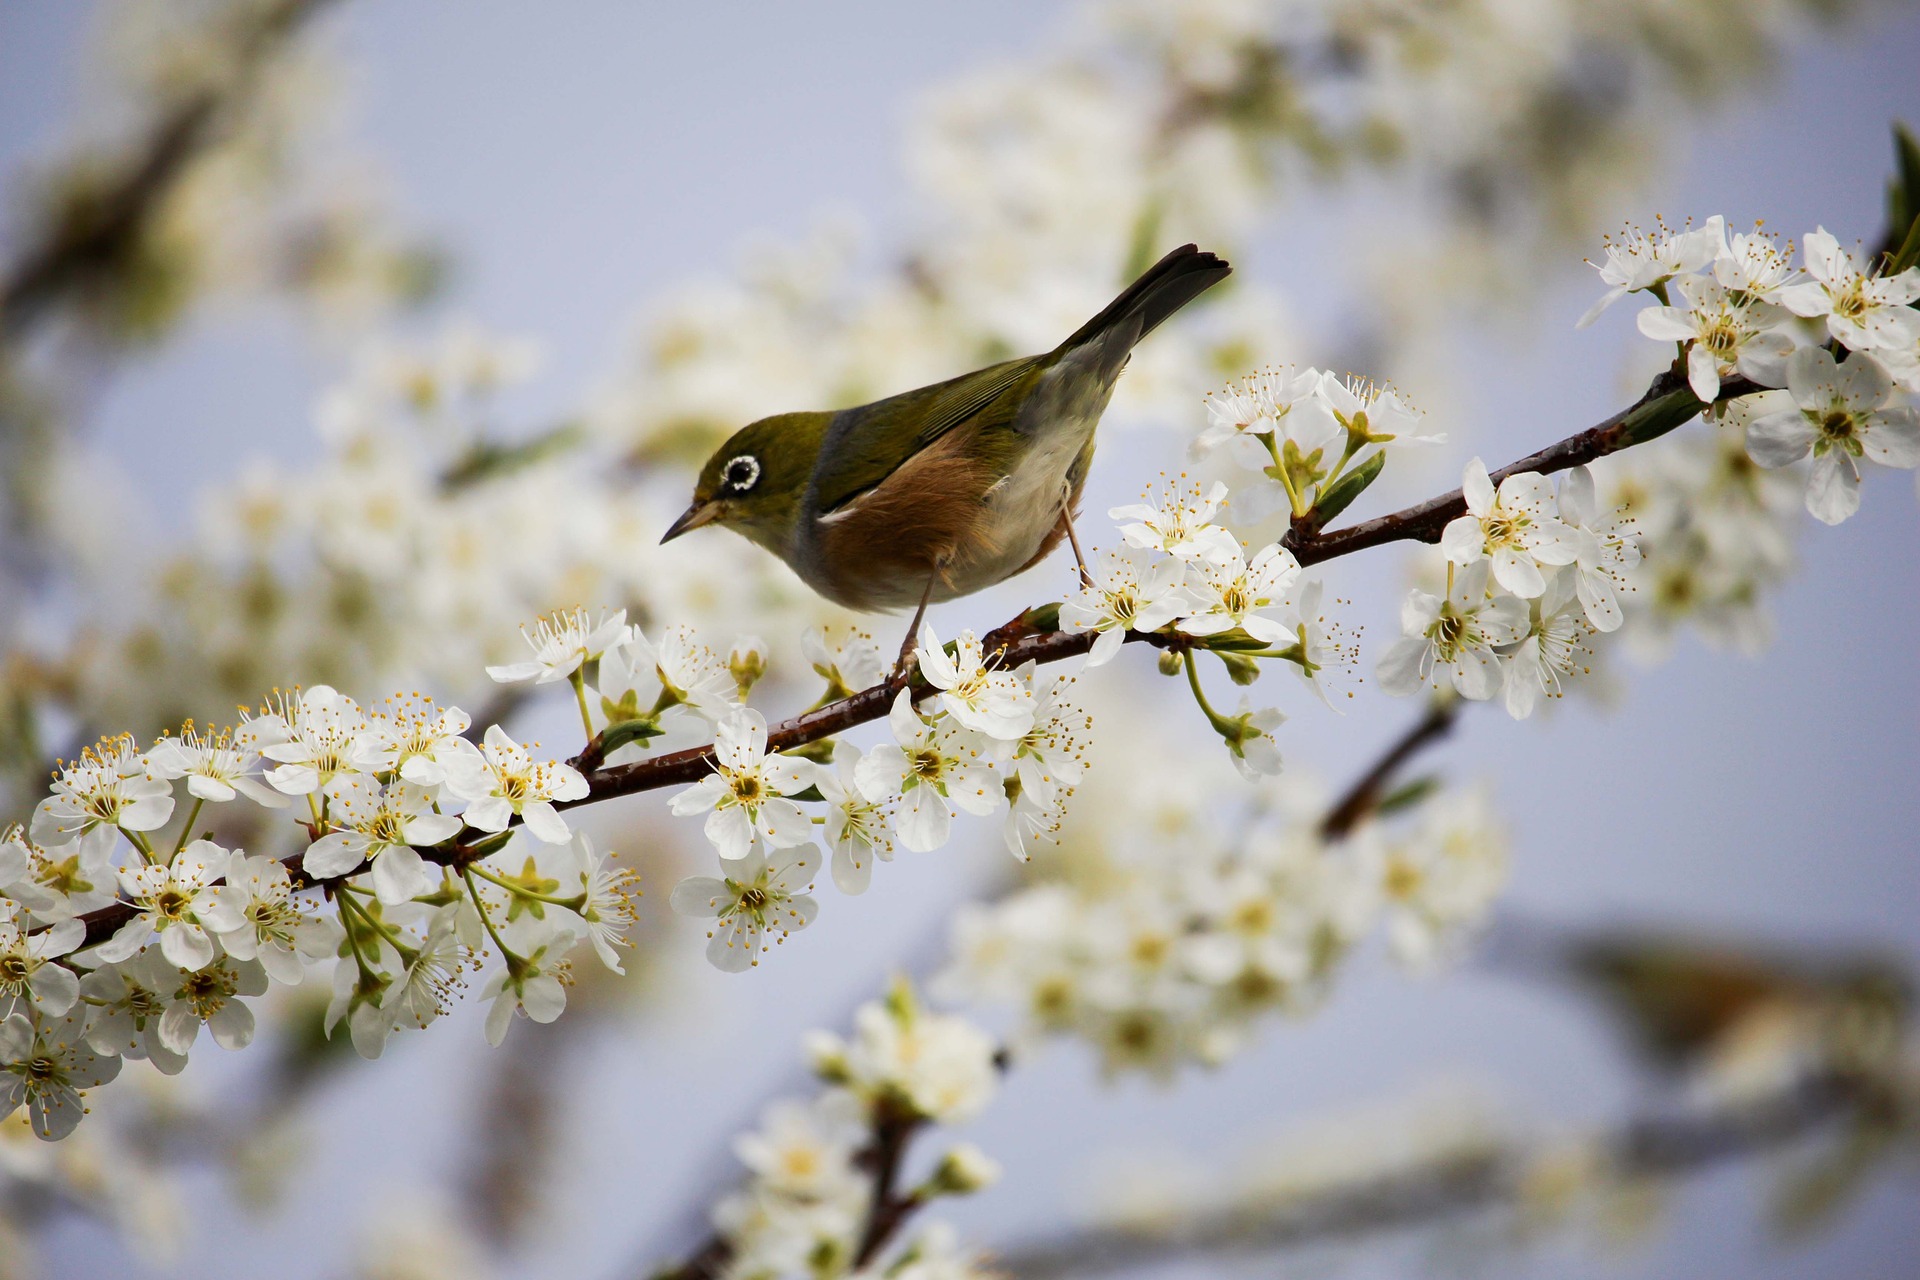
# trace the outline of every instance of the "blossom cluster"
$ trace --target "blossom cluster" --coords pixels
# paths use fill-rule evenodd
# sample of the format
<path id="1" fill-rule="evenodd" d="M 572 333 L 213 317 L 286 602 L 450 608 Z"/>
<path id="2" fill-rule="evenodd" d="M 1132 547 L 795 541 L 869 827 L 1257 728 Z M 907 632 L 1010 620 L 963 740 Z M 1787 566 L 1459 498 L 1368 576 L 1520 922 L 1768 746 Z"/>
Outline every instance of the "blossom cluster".
<path id="1" fill-rule="evenodd" d="M 1318 821 L 1324 800 L 1305 786 L 1277 791 L 1275 803 L 1227 835 L 1202 791 L 1175 830 L 1154 829 L 1152 843 L 1129 862 L 1106 850 L 1093 871 L 1024 888 L 993 904 L 968 907 L 955 919 L 951 963 L 938 981 L 944 994 L 1011 1006 L 1023 1016 L 1029 1034 L 1077 1036 L 1095 1046 L 1107 1071 L 1170 1076 L 1184 1063 L 1219 1064 L 1244 1047 L 1260 1020 L 1276 1013 L 1299 1015 L 1319 1006 L 1343 960 L 1377 928 L 1400 963 L 1421 972 L 1446 961 L 1483 923 L 1506 878 L 1506 837 L 1483 792 L 1463 791 L 1430 796 L 1391 825 L 1368 823 L 1349 833 L 1326 834 Z M 1110 817 L 1110 831 L 1163 826 L 1165 815 L 1147 815 L 1134 805 Z"/>
<path id="2" fill-rule="evenodd" d="M 344 1021 L 359 1052 L 375 1058 L 395 1031 L 433 1022 L 489 949 L 502 960 L 480 991 L 492 1004 L 485 1031 L 498 1044 L 516 1010 L 548 1022 L 563 1010 L 570 953 L 584 941 L 616 972 L 635 885 L 582 833 L 572 832 L 554 805 L 586 796 L 586 780 L 567 764 L 539 759 L 495 725 L 474 745 L 465 713 L 408 695 L 367 710 L 327 685 L 279 695 L 232 729 L 184 728 L 141 751 L 129 736 L 104 740 L 61 769 L 28 825 L 0 837 L 0 1112 L 24 1108 L 40 1137 L 63 1138 L 82 1118 L 82 1091 L 115 1078 L 124 1060 L 146 1060 L 166 1075 L 181 1072 L 203 1027 L 221 1048 L 240 1049 L 253 1039 L 256 1018 L 248 1001 L 331 965 L 328 1030 Z M 310 842 L 288 861 L 221 843 L 199 825 L 205 805 L 295 810 Z M 322 882 L 329 888 L 324 902 L 307 891 Z"/>
<path id="3" fill-rule="evenodd" d="M 1583 466 L 1568 470 L 1557 491 L 1547 477 L 1531 472 L 1510 474 L 1496 486 L 1478 458 L 1469 463 L 1462 482 L 1467 513 L 1448 523 L 1440 538 L 1448 575 L 1444 595 L 1414 588 L 1402 605 L 1402 635 L 1378 659 L 1377 674 L 1384 692 L 1402 696 L 1432 685 L 1445 686 L 1473 701 L 1500 697 L 1514 718 L 1529 717 L 1543 698 L 1561 696 L 1563 682 L 1578 670 L 1586 637 L 1619 629 L 1625 618 L 1620 594 L 1640 556 L 1631 522 L 1600 507 L 1592 474 Z"/>
<path id="4" fill-rule="evenodd" d="M 1422 417 L 1393 390 L 1362 379 L 1309 368 L 1301 370 L 1266 369 L 1207 396 L 1208 425 L 1192 442 L 1196 457 L 1220 450 L 1237 466 L 1260 476 L 1266 481 L 1234 493 L 1234 514 L 1245 521 L 1258 519 L 1279 508 L 1298 518 L 1318 509 L 1324 519 L 1334 516 L 1373 479 L 1390 448 L 1444 444 L 1446 435 L 1426 430 Z"/>
<path id="5" fill-rule="evenodd" d="M 1323 673 L 1351 667 L 1354 649 L 1323 613 L 1321 583 L 1301 580 L 1301 567 L 1291 552 L 1276 542 L 1250 555 L 1230 530 L 1214 521 L 1230 498 L 1227 486 L 1218 482 L 1204 489 L 1183 479 L 1143 502 L 1113 508 L 1124 546 L 1118 551 L 1100 552 L 1082 573 L 1078 589 L 1059 606 L 1059 623 L 1063 630 L 1094 633 L 1087 664 L 1095 667 L 1112 659 L 1129 635 L 1151 636 L 1182 651 L 1195 697 L 1210 724 L 1227 745 L 1237 768 L 1250 779 L 1279 772 L 1281 760 L 1273 732 L 1284 719 L 1276 709 L 1253 710 L 1245 698 L 1233 716 L 1217 712 L 1206 699 L 1193 664 L 1193 649 L 1216 651 L 1242 684 L 1256 677 L 1258 659 L 1283 659 L 1322 700 L 1332 705 Z"/>
<path id="6" fill-rule="evenodd" d="M 1861 460 L 1909 470 L 1920 464 L 1920 417 L 1900 393 L 1920 390 L 1920 266 L 1883 274 L 1887 264 L 1846 249 L 1822 227 L 1804 236 L 1798 269 L 1790 249 L 1761 231 L 1729 234 L 1717 215 L 1695 230 L 1632 234 L 1608 246 L 1599 275 L 1611 287 L 1587 319 L 1629 292 L 1646 291 L 1662 304 L 1641 310 L 1637 327 L 1648 337 L 1680 344 L 1691 390 L 1706 405 L 1718 400 L 1724 380 L 1737 376 L 1763 387 L 1787 390 L 1745 423 L 1750 457 L 1763 468 L 1782 468 L 1808 459 L 1805 500 L 1808 511 L 1824 523 L 1839 524 L 1858 510 Z"/>
<path id="7" fill-rule="evenodd" d="M 807 1051 L 824 1090 L 808 1100 L 781 1100 L 767 1108 L 757 1129 L 738 1138 L 733 1148 L 748 1171 L 748 1180 L 714 1207 L 713 1223 L 727 1250 L 727 1274 L 766 1280 L 789 1276 L 825 1280 L 848 1276 L 956 1280 L 991 1274 L 959 1247 L 951 1230 L 938 1223 L 920 1224 L 902 1247 L 888 1250 L 877 1231 L 875 1185 L 883 1142 L 901 1142 L 922 1127 L 963 1124 L 983 1110 L 997 1089 L 996 1044 L 986 1032 L 961 1017 L 930 1011 L 902 981 L 883 999 L 858 1008 L 850 1038 L 817 1031 L 808 1038 Z M 941 1155 L 918 1182 L 897 1193 L 900 1205 L 916 1209 L 939 1197 L 971 1194 L 993 1184 L 1000 1167 L 971 1143 L 958 1143 Z"/>
<path id="8" fill-rule="evenodd" d="M 810 889 L 824 859 L 842 893 L 862 894 L 871 882 L 874 861 L 891 861 L 897 843 L 912 853 L 928 853 L 948 843 L 956 813 L 1001 817 L 1003 841 L 1023 861 L 1035 842 L 1053 838 L 1083 771 L 1079 736 L 1090 724 L 1070 697 L 1071 678 L 1042 673 L 1032 662 L 1014 670 L 1001 668 L 970 630 L 943 646 L 930 625 L 923 627 L 914 657 L 933 693 L 919 697 L 906 687 L 895 695 L 887 721 L 892 738 L 865 752 L 842 738 L 824 759 L 769 753 L 766 720 L 750 706 L 734 707 L 716 720 L 714 772 L 673 798 L 675 814 L 704 816 L 704 831 L 720 859 L 722 876 L 689 876 L 673 892 L 672 906 L 683 915 L 714 919 L 707 955 L 718 968 L 736 971 L 756 965 L 766 946 L 811 923 L 819 909 Z M 860 636 L 834 651 L 818 636 L 808 641 L 816 669 L 828 678 L 829 697 L 878 668 L 878 650 Z M 802 805 L 820 803 L 825 812 L 810 816 Z M 815 841 L 819 825 L 827 853 Z"/>

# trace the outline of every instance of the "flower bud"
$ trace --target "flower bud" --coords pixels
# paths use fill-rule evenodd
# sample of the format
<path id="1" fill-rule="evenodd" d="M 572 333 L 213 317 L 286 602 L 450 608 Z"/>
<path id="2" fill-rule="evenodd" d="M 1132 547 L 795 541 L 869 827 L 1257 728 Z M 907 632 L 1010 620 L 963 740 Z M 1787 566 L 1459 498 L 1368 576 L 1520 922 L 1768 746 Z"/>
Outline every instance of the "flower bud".
<path id="1" fill-rule="evenodd" d="M 926 1183 L 925 1190 L 926 1195 L 967 1195 L 986 1189 L 998 1181 L 1003 1167 L 973 1144 L 963 1143 L 948 1151 Z"/>
<path id="2" fill-rule="evenodd" d="M 1170 677 L 1180 675 L 1183 665 L 1182 655 L 1176 651 L 1168 649 L 1160 652 L 1158 659 L 1158 668 L 1161 674 Z"/>
<path id="3" fill-rule="evenodd" d="M 742 700 L 746 699 L 754 685 L 763 677 L 767 669 L 766 643 L 757 636 L 746 636 L 736 640 L 728 655 L 727 664 Z"/>
<path id="4" fill-rule="evenodd" d="M 1217 650 L 1216 655 L 1223 661 L 1233 683 L 1240 686 L 1250 686 L 1260 677 L 1261 669 L 1258 660 L 1231 651 Z"/>

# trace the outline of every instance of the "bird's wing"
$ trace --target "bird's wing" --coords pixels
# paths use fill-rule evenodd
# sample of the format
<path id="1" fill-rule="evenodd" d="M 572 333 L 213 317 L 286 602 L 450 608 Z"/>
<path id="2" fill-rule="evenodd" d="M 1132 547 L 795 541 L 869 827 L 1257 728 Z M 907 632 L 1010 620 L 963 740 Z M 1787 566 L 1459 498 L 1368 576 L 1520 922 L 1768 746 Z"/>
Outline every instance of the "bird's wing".
<path id="1" fill-rule="evenodd" d="M 1031 380 L 1050 359 L 1039 355 L 1005 362 L 952 379 L 842 412 L 827 437 L 813 482 L 816 513 L 826 515 L 849 504 L 888 478 L 910 458 L 964 423 L 977 431 L 1011 426 Z"/>

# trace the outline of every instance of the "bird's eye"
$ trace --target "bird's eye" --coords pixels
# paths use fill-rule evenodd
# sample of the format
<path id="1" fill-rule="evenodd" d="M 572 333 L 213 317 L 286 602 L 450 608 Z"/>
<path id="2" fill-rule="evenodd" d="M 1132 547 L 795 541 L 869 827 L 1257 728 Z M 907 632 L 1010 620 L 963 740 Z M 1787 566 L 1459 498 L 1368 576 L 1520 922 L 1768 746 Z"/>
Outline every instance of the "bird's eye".
<path id="1" fill-rule="evenodd" d="M 726 490 L 737 493 L 744 493 L 752 489 L 760 477 L 762 468 L 758 459 L 750 455 L 740 455 L 729 460 L 722 469 L 722 483 Z"/>

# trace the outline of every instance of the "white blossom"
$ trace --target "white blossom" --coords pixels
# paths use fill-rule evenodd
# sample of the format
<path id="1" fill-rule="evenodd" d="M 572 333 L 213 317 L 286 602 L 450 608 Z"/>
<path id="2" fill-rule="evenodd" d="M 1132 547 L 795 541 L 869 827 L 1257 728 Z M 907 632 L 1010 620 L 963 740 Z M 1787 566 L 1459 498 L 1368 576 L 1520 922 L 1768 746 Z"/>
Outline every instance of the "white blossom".
<path id="1" fill-rule="evenodd" d="M 1608 307 L 1631 291 L 1650 290 L 1676 276 L 1698 272 L 1713 262 L 1725 243 L 1724 219 L 1717 214 L 1699 228 L 1674 233 L 1661 224 L 1650 233 L 1632 227 L 1617 240 L 1609 236 L 1605 246 L 1606 262 L 1595 265 L 1608 290 L 1576 324 L 1580 329 L 1589 326 Z"/>
<path id="2" fill-rule="evenodd" d="M 1493 578 L 1504 590 L 1523 598 L 1538 597 L 1546 587 L 1542 566 L 1572 564 L 1582 549 L 1583 536 L 1560 521 L 1551 482 L 1535 471 L 1506 476 L 1496 491 L 1484 463 L 1477 457 L 1467 465 L 1462 490 L 1469 513 L 1451 520 L 1442 532 L 1441 549 L 1453 564 L 1469 566 L 1490 558 Z"/>
<path id="3" fill-rule="evenodd" d="M 1283 604 L 1301 570 L 1292 553 L 1275 543 L 1264 548 L 1248 564 L 1237 547 L 1230 558 L 1203 561 L 1197 566 L 1198 580 L 1190 586 L 1191 610 L 1177 622 L 1177 630 L 1190 635 L 1209 636 L 1237 628 L 1263 644 L 1275 644 L 1287 636 L 1289 630 L 1279 621 L 1260 612 Z"/>
<path id="4" fill-rule="evenodd" d="M 743 706 L 718 723 L 714 744 L 714 772 L 672 798 L 671 811 L 681 817 L 706 812 L 705 833 L 724 861 L 743 859 L 764 845 L 779 850 L 807 844 L 812 840 L 812 823 L 796 803 L 784 798 L 805 790 L 812 780 L 805 761 L 767 753 L 767 725 L 759 711 Z"/>
<path id="5" fill-rule="evenodd" d="M 0 897 L 0 1019 L 30 1004 L 41 1019 L 58 1018 L 72 1008 L 79 994 L 80 980 L 73 970 L 56 961 L 79 947 L 85 939 L 85 925 L 77 919 L 65 919 L 39 931 L 30 929 L 22 912 L 11 902 Z"/>
<path id="6" fill-rule="evenodd" d="M 259 962 L 223 957 L 193 969 L 176 967 L 171 979 L 157 990 L 164 1003 L 158 1023 L 158 1040 L 169 1052 L 185 1058 L 196 1039 L 203 1024 L 222 1049 L 239 1050 L 251 1043 L 255 1030 L 254 1013 L 238 997 L 263 995 L 268 987 L 268 977 Z"/>
<path id="7" fill-rule="evenodd" d="M 573 935 L 563 932 L 528 956 L 511 958 L 505 967 L 495 971 L 479 991 L 479 1000 L 492 1001 L 483 1028 L 489 1044 L 497 1046 L 503 1042 L 515 1013 L 522 1013 L 537 1024 L 553 1023 L 566 1008 L 566 987 L 572 978 L 565 954 L 575 940 Z"/>
<path id="8" fill-rule="evenodd" d="M 102 741 L 84 750 L 79 760 L 64 766 L 52 785 L 52 794 L 40 802 L 34 813 L 31 828 L 33 839 L 44 848 L 58 847 L 95 832 L 107 834 L 113 829 L 142 834 L 166 824 L 175 806 L 171 788 L 136 749 L 131 737 L 123 736 Z"/>
<path id="9" fill-rule="evenodd" d="M 93 1011 L 86 1030 L 87 1043 L 98 1053 L 149 1061 L 163 1074 L 174 1075 L 185 1069 L 187 1054 L 170 1049 L 161 1036 L 161 1022 L 182 971 L 156 949 L 146 949 L 126 962 L 102 964 L 83 978 L 80 991 Z"/>
<path id="10" fill-rule="evenodd" d="M 466 825 L 483 832 L 506 831 L 515 815 L 523 820 L 529 833 L 548 844 L 562 844 L 571 838 L 571 831 L 553 803 L 585 798 L 590 790 L 585 778 L 569 765 L 553 761 L 535 761 L 526 747 L 513 741 L 499 725 L 488 727 L 478 756 L 457 758 L 449 767 L 446 789 L 469 803 L 461 815 Z"/>
<path id="11" fill-rule="evenodd" d="M 857 784 L 857 770 L 863 754 L 851 743 L 843 739 L 835 741 L 832 763 L 815 765 L 814 784 L 826 801 L 826 833 L 832 879 L 839 891 L 852 895 L 863 894 L 870 884 L 874 860 L 891 860 L 893 855 L 893 834 L 888 803 L 869 800 Z"/>
<path id="12" fill-rule="evenodd" d="M 1494 648 L 1517 642 L 1527 626 L 1527 602 L 1513 596 L 1487 597 L 1490 562 L 1483 560 L 1451 573 L 1452 584 L 1445 599 L 1417 589 L 1410 592 L 1402 607 L 1403 637 L 1390 646 L 1378 663 L 1377 676 L 1384 691 L 1397 697 L 1414 693 L 1444 673 L 1458 693 L 1475 700 L 1490 699 L 1501 688 L 1502 674 Z"/>
<path id="13" fill-rule="evenodd" d="M 534 653 L 533 660 L 486 667 L 487 675 L 500 684 L 532 681 L 539 685 L 568 679 L 587 662 L 596 660 L 610 648 L 625 643 L 631 635 L 624 608 L 594 621 L 583 607 L 557 612 L 537 620 L 531 633 L 524 626 L 521 633 Z"/>
<path id="14" fill-rule="evenodd" d="M 1515 720 L 1529 718 L 1542 696 L 1559 697 L 1562 679 L 1573 673 L 1583 623 L 1575 613 L 1580 609 L 1570 577 L 1563 573 L 1553 580 L 1542 597 L 1530 603 L 1530 614 L 1526 631 L 1503 659 L 1504 707 Z"/>
<path id="15" fill-rule="evenodd" d="M 339 940 L 338 925 L 301 909 L 294 901 L 291 875 L 279 860 L 265 856 L 235 856 L 228 866 L 224 897 L 240 919 L 237 927 L 217 935 L 224 951 L 239 960 L 257 960 L 272 980 L 289 985 L 299 984 L 304 975 L 304 960 L 320 960 L 334 954 Z"/>
<path id="16" fill-rule="evenodd" d="M 1636 522 L 1619 512 L 1602 510 L 1591 471 L 1584 465 L 1566 471 L 1557 496 L 1562 520 L 1583 535 L 1575 541 L 1576 555 L 1572 566 L 1561 571 L 1574 575 L 1576 593 L 1589 624 L 1603 633 L 1617 630 L 1625 619 L 1618 596 L 1627 576 L 1641 561 Z"/>
<path id="17" fill-rule="evenodd" d="M 1182 584 L 1186 569 L 1180 559 L 1128 547 L 1116 552 L 1096 552 L 1090 571 L 1091 582 L 1085 582 L 1060 606 L 1060 625 L 1065 631 L 1093 631 L 1097 634 L 1088 655 L 1088 667 L 1101 666 L 1118 653 L 1129 632 L 1152 633 L 1165 627 L 1191 606 Z"/>
<path id="18" fill-rule="evenodd" d="M 870 635 L 860 631 L 851 631 L 837 643 L 829 643 L 826 633 L 819 627 L 808 627 L 801 636 L 802 654 L 815 671 L 827 682 L 826 701 L 836 700 L 878 684 L 885 678 L 887 667 L 879 646 Z"/>
<path id="19" fill-rule="evenodd" d="M 769 857 L 754 847 L 727 869 L 725 879 L 698 876 L 685 878 L 673 890 L 670 902 L 677 914 L 717 919 L 705 954 L 715 968 L 736 973 L 757 965 L 768 935 L 777 934 L 776 942 L 813 922 L 819 905 L 808 893 L 817 868 L 816 852 L 811 846 L 776 848 Z"/>
<path id="20" fill-rule="evenodd" d="M 366 774 L 340 778 L 329 801 L 332 829 L 308 847 L 301 864 L 307 874 L 318 879 L 349 875 L 371 859 L 373 888 L 382 903 L 394 906 L 428 890 L 433 880 L 417 848 L 434 846 L 458 833 L 463 824 L 459 817 L 437 812 L 431 791 L 403 781 L 384 787 Z"/>
<path id="21" fill-rule="evenodd" d="M 278 718 L 285 724 L 286 739 L 261 746 L 261 754 L 278 764 L 265 774 L 270 785 L 288 795 L 311 795 L 331 787 L 336 778 L 361 771 L 356 749 L 366 721 L 357 703 L 329 686 L 319 684 L 284 701 Z"/>
<path id="22" fill-rule="evenodd" d="M 1779 296 L 1780 303 L 1799 317 L 1823 318 L 1832 337 L 1853 351 L 1904 350 L 1920 339 L 1920 314 L 1907 305 L 1920 298 L 1920 269 L 1911 268 L 1893 277 L 1875 277 L 1823 227 L 1804 237 L 1803 248 L 1807 271 L 1813 280 L 1783 288 Z"/>
<path id="23" fill-rule="evenodd" d="M 942 846 L 948 839 L 954 807 L 982 816 L 993 813 L 1003 801 L 1003 790 L 990 765 L 1004 753 L 1006 744 L 968 729 L 947 717 L 930 723 L 914 709 L 911 692 L 903 689 L 895 700 L 888 719 L 896 741 L 877 745 L 856 765 L 856 780 L 865 799 L 877 804 L 900 801 L 893 820 L 902 845 L 915 852 L 927 852 Z"/>
<path id="24" fill-rule="evenodd" d="M 104 962 L 125 961 L 157 935 L 161 950 L 170 962 L 184 969 L 198 969 L 212 961 L 216 951 L 212 935 L 237 930 L 243 921 L 226 890 L 215 883 L 227 875 L 231 854 L 211 841 L 202 839 L 190 843 L 168 863 L 144 865 L 119 871 L 120 888 L 135 910 L 133 916 L 107 941 L 93 951 Z"/>
<path id="25" fill-rule="evenodd" d="M 915 656 L 924 678 L 939 691 L 938 702 L 959 724 L 993 738 L 1008 741 L 1017 740 L 1031 728 L 1034 715 L 1033 692 L 1018 674 L 994 667 L 985 656 L 980 642 L 971 631 L 963 631 L 955 642 L 955 654 L 949 658 L 929 623 L 923 623 Z"/>
<path id="26" fill-rule="evenodd" d="M 37 1028 L 24 1014 L 15 1014 L 0 1021 L 0 1120 L 25 1106 L 36 1137 L 50 1141 L 66 1138 L 79 1123 L 85 1110 L 81 1095 L 84 1090 L 113 1080 L 121 1069 L 119 1058 L 95 1054 L 82 1040 L 83 1020 L 75 1015 Z"/>
<path id="27" fill-rule="evenodd" d="M 1824 347 L 1805 347 L 1795 353 L 1788 366 L 1788 389 L 1796 406 L 1755 418 L 1747 428 L 1748 447 L 1755 463 L 1774 469 L 1813 455 L 1805 498 L 1808 511 L 1826 524 L 1839 524 L 1859 509 L 1859 459 L 1864 457 L 1888 466 L 1910 469 L 1920 464 L 1920 417 L 1911 406 L 1888 404 L 1894 387 L 1885 368 L 1871 356 L 1859 352 L 1840 365 Z"/>
<path id="28" fill-rule="evenodd" d="M 241 796 L 268 808 L 283 808 L 289 803 L 286 796 L 263 783 L 255 774 L 262 767 L 259 752 L 237 746 L 229 730 L 202 732 L 190 720 L 177 736 L 162 737 L 147 753 L 147 762 L 154 776 L 169 780 L 185 777 L 189 793 L 197 799 L 221 803 Z"/>
<path id="29" fill-rule="evenodd" d="M 357 745 L 357 763 L 363 771 L 371 773 L 397 772 L 402 781 L 432 789 L 446 784 L 450 770 L 473 765 L 479 750 L 464 736 L 472 723 L 468 714 L 455 706 L 441 710 L 429 699 L 417 696 L 390 699 L 382 706 L 369 711 Z"/>
<path id="30" fill-rule="evenodd" d="M 1228 497 L 1228 489 L 1223 483 L 1216 482 L 1203 493 L 1197 486 L 1187 490 L 1172 484 L 1159 502 L 1150 501 L 1111 508 L 1109 518 L 1125 522 L 1118 529 L 1129 546 L 1164 551 L 1187 564 L 1228 558 L 1239 552 L 1239 545 L 1230 532 L 1211 522 Z"/>
<path id="31" fill-rule="evenodd" d="M 1792 316 L 1779 306 L 1735 292 L 1713 280 L 1691 276 L 1676 282 L 1677 304 L 1644 308 L 1637 318 L 1638 329 L 1649 339 L 1689 343 L 1687 354 L 1688 382 L 1695 397 L 1710 405 L 1719 397 L 1722 381 L 1737 374 L 1763 386 L 1776 387 L 1785 382 L 1785 362 L 1795 346 L 1792 336 L 1784 327 Z"/>

